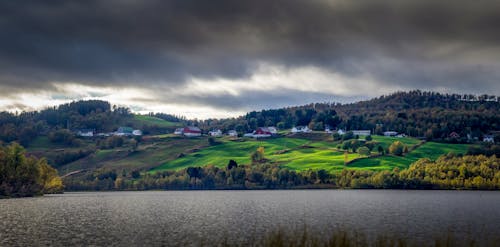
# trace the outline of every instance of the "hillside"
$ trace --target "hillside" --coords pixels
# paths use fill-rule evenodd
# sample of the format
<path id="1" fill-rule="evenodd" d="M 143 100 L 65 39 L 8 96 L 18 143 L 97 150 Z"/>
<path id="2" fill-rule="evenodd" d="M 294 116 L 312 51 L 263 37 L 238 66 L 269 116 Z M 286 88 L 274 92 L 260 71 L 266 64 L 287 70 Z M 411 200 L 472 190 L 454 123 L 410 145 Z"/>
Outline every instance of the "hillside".
<path id="1" fill-rule="evenodd" d="M 235 129 L 241 132 L 252 130 L 259 126 L 276 126 L 281 129 L 288 129 L 294 126 L 305 125 L 312 129 L 320 131 L 329 126 L 332 130 L 337 128 L 351 130 L 362 129 L 371 130 L 376 134 L 381 134 L 385 131 L 396 131 L 414 137 L 437 141 L 451 141 L 449 137 L 450 133 L 455 132 L 461 136 L 455 141 L 466 142 L 468 137 L 481 139 L 483 135 L 500 130 L 500 97 L 485 95 L 479 96 L 471 95 L 443 94 L 432 92 L 417 91 L 399 92 L 364 101 L 347 104 L 331 103 L 316 103 L 308 105 L 248 112 L 245 116 L 235 119 L 197 121 L 197 125 L 205 129 L 217 128 L 228 129 Z"/>
<path id="2" fill-rule="evenodd" d="M 257 164 L 267 164 L 292 171 L 327 171 L 335 175 L 344 170 L 371 171 L 391 170 L 395 168 L 406 168 L 421 158 L 437 159 L 441 155 L 450 153 L 463 154 L 467 152 L 497 154 L 497 146 L 483 148 L 479 144 L 485 134 L 499 133 L 500 115 L 499 98 L 490 96 L 449 95 L 427 92 L 413 91 L 397 93 L 351 104 L 320 103 L 288 108 L 250 112 L 244 116 L 229 119 L 193 120 L 162 113 L 139 115 L 131 113 L 129 109 L 112 106 L 105 101 L 80 101 L 62 105 L 37 112 L 24 112 L 20 114 L 0 113 L 0 140 L 7 142 L 17 141 L 26 146 L 30 156 L 43 157 L 73 184 L 92 183 L 95 188 L 108 187 L 119 177 L 136 179 L 146 175 L 172 171 L 179 171 L 191 167 L 214 167 L 225 168 L 231 159 L 241 165 L 252 165 L 257 163 L 250 157 L 262 146 L 262 157 Z M 260 140 L 224 137 L 209 141 L 209 137 L 185 138 L 170 134 L 175 128 L 188 125 L 199 126 L 205 134 L 212 129 L 230 130 L 235 128 L 240 135 L 261 126 L 278 126 L 279 136 Z M 75 136 L 76 130 L 85 128 L 105 133 L 115 131 L 120 125 L 142 130 L 144 135 L 140 137 L 103 136 L 88 138 Z M 364 129 L 373 131 L 372 140 L 327 134 L 323 130 L 327 125 L 332 129 Z M 316 131 L 306 134 L 289 134 L 290 127 L 304 124 Z M 379 136 L 382 132 L 389 130 L 407 134 L 405 138 Z M 393 154 L 390 147 L 394 142 L 400 142 L 400 153 Z M 451 132 L 456 132 L 458 136 L 450 137 Z"/>
<path id="3" fill-rule="evenodd" d="M 296 171 L 317 170 L 323 169 L 332 172 L 339 172 L 345 169 L 390 170 L 396 167 L 405 168 L 418 159 L 425 157 L 435 160 L 441 155 L 451 152 L 458 154 L 465 154 L 469 145 L 465 144 L 447 144 L 428 142 L 421 145 L 421 141 L 413 138 L 395 138 L 379 136 L 374 137 L 374 143 L 379 144 L 385 149 L 396 140 L 401 141 L 411 149 L 416 148 L 403 156 L 386 155 L 378 157 L 375 151 L 371 152 L 374 157 L 368 157 L 348 151 L 347 157 L 348 165 L 345 164 L 345 150 L 338 148 L 339 143 L 331 140 L 316 141 L 305 138 L 298 138 L 291 136 L 265 140 L 241 139 L 236 140 L 220 139 L 217 145 L 203 148 L 198 151 L 165 163 L 151 170 L 154 172 L 166 170 L 176 170 L 194 166 L 203 166 L 212 165 L 220 167 L 225 167 L 230 159 L 240 164 L 251 164 L 250 154 L 260 147 L 264 147 L 265 157 L 268 161 Z"/>

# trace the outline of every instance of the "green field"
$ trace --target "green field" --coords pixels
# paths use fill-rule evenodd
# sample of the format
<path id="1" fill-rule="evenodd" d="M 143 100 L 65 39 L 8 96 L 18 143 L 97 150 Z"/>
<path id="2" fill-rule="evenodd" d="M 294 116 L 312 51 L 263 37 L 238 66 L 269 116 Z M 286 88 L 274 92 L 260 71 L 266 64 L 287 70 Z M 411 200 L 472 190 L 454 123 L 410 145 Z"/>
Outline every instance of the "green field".
<path id="1" fill-rule="evenodd" d="M 376 136 L 372 136 L 374 142 L 376 142 L 380 144 L 384 149 L 388 149 L 388 148 L 393 142 L 398 141 L 399 141 L 406 145 L 410 148 L 420 143 L 421 141 L 417 139 L 413 138 L 402 138 L 394 137 Z"/>
<path id="2" fill-rule="evenodd" d="M 466 152 L 468 145 L 462 144 L 446 144 L 431 142 L 418 146 L 422 141 L 412 138 L 402 138 L 374 136 L 373 141 L 380 143 L 380 145 L 386 148 L 393 142 L 397 140 L 402 142 L 410 147 L 415 149 L 405 156 L 401 157 L 388 155 L 380 157 L 362 157 L 356 153 L 348 153 L 348 161 L 351 161 L 346 167 L 344 164 L 345 155 L 343 150 L 335 149 L 339 142 L 327 141 L 314 141 L 305 139 L 293 138 L 280 138 L 264 140 L 254 140 L 248 139 L 242 142 L 223 141 L 218 145 L 205 148 L 193 153 L 187 154 L 183 157 L 167 162 L 151 170 L 153 171 L 172 170 L 182 169 L 191 166 L 199 166 L 214 165 L 220 167 L 226 166 L 228 162 L 231 158 L 240 164 L 250 164 L 250 154 L 260 146 L 265 147 L 265 156 L 269 161 L 294 170 L 323 169 L 330 171 L 340 171 L 345 168 L 373 170 L 390 170 L 396 167 L 405 168 L 420 158 L 428 158 L 435 159 L 441 155 L 449 152 L 462 153 Z"/>
<path id="3" fill-rule="evenodd" d="M 131 152 L 131 147 L 127 141 L 123 147 L 106 150 L 98 150 L 94 153 L 86 157 L 58 168 L 61 174 L 67 173 L 78 170 L 90 170 L 100 168 L 120 170 L 140 170 L 152 172 L 183 169 L 192 166 L 202 166 L 213 165 L 219 167 L 225 167 L 231 159 L 240 164 L 251 164 L 250 155 L 262 146 L 265 151 L 265 157 L 269 162 L 298 171 L 323 169 L 333 172 L 338 172 L 346 168 L 350 169 L 373 170 L 391 170 L 396 167 L 405 168 L 420 158 L 426 158 L 435 159 L 441 155 L 451 152 L 457 153 L 465 153 L 469 145 L 463 144 L 449 144 L 430 142 L 422 144 L 420 140 L 412 138 L 397 138 L 377 136 L 373 136 L 373 141 L 386 148 L 394 141 L 400 141 L 407 145 L 411 151 L 403 157 L 387 155 L 376 157 L 363 157 L 356 153 L 347 153 L 348 164 L 345 166 L 345 151 L 336 149 L 340 143 L 324 138 L 313 137 L 309 139 L 304 136 L 294 136 L 257 140 L 249 138 L 231 138 L 227 137 L 215 138 L 218 144 L 210 146 L 207 137 L 193 138 L 186 138 L 168 134 L 163 135 L 149 136 L 144 137 L 136 152 Z M 46 138 L 41 138 L 34 141 L 31 152 L 42 154 L 51 150 L 57 151 L 56 146 L 50 144 Z"/>
<path id="4" fill-rule="evenodd" d="M 64 174 L 72 171 L 85 169 L 106 168 L 115 169 L 119 171 L 122 170 L 150 169 L 165 163 L 176 159 L 180 153 L 186 153 L 197 148 L 203 148 L 207 143 L 206 139 L 189 139 L 169 138 L 161 141 L 149 142 L 144 142 L 140 144 L 138 150 L 134 152 L 130 152 L 131 147 L 127 145 L 119 148 L 104 150 L 98 150 L 89 156 L 71 163 L 59 168 L 60 173 Z"/>
<path id="5" fill-rule="evenodd" d="M 402 157 L 398 156 L 385 156 L 373 158 L 360 159 L 353 162 L 348 165 L 349 168 L 359 169 L 380 170 L 389 170 L 395 167 L 404 168 L 408 167 L 410 164 L 416 161 L 421 158 L 428 158 L 434 160 L 440 156 L 447 153 L 452 152 L 458 154 L 465 154 L 469 145 L 467 144 L 451 144 L 445 143 L 427 142 L 414 150 L 410 152 L 406 155 Z"/>
<path id="6" fill-rule="evenodd" d="M 247 139 L 241 139 L 245 141 L 224 141 L 220 144 L 202 149 L 202 150 L 189 154 L 184 157 L 180 158 L 164 164 L 152 170 L 155 171 L 175 169 L 180 169 L 192 166 L 198 166 L 213 165 L 221 167 L 226 166 L 229 160 L 232 159 L 241 164 L 250 164 L 250 154 L 256 150 L 260 146 L 264 147 L 266 158 L 274 156 L 274 153 L 281 150 L 296 148 L 307 143 L 309 141 L 303 139 L 287 138 L 278 138 L 276 139 L 259 140 Z"/>
<path id="7" fill-rule="evenodd" d="M 162 119 L 150 116 L 144 115 L 134 115 L 134 121 L 139 125 L 148 125 L 153 126 L 151 125 L 162 127 L 173 127 L 182 125 L 180 123 L 172 122 L 167 121 Z"/>

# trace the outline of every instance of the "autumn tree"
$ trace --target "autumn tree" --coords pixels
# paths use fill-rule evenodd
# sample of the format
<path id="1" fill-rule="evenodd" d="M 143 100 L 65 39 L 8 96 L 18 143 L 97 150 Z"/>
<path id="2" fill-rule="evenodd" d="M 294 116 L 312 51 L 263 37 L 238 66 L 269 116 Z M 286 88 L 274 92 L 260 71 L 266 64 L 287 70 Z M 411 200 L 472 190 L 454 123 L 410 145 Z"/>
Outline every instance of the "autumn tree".
<path id="1" fill-rule="evenodd" d="M 389 153 L 392 154 L 400 156 L 403 154 L 404 148 L 405 147 L 403 143 L 399 141 L 394 141 L 389 147 Z"/>
<path id="2" fill-rule="evenodd" d="M 370 151 L 367 147 L 363 146 L 359 148 L 358 148 L 357 152 L 359 152 L 357 153 L 364 156 L 368 156 L 370 155 Z"/>

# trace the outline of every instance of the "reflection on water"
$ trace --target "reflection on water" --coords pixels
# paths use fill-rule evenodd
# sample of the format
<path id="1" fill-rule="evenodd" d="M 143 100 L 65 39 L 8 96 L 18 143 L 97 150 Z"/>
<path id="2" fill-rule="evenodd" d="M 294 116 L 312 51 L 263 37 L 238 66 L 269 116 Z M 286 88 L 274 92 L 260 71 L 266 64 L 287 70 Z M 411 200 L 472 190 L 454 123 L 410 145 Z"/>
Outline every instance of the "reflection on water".
<path id="1" fill-rule="evenodd" d="M 420 240 L 430 239 L 450 233 L 481 239 L 500 235 L 500 192 L 446 191 L 343 190 L 282 190 L 278 191 L 177 191 L 155 192 L 106 192 L 70 193 L 33 198 L 0 200 L 0 246 L 21 245 L 37 246 L 44 245 L 58 246 L 79 245 L 118 246 L 143 245 L 156 246 L 165 245 L 169 246 L 219 242 L 224 237 L 230 242 L 247 243 L 267 232 L 280 227 L 297 229 L 306 225 L 310 230 L 318 232 L 330 232 L 337 227 L 358 231 L 370 236 L 380 234 L 391 235 Z"/>

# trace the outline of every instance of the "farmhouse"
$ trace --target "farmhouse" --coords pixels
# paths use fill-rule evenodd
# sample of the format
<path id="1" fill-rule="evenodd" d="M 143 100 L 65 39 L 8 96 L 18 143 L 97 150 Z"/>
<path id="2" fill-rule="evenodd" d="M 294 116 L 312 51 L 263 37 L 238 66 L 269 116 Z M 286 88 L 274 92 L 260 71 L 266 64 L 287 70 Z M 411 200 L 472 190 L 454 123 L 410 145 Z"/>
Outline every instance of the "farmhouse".
<path id="1" fill-rule="evenodd" d="M 276 127 L 272 126 L 268 127 L 267 127 L 269 131 L 269 133 L 270 131 L 272 135 L 276 135 L 278 131 Z"/>
<path id="2" fill-rule="evenodd" d="M 133 130 L 132 133 L 132 135 L 137 136 L 142 136 L 142 134 L 143 134 L 141 130 Z"/>
<path id="3" fill-rule="evenodd" d="M 246 133 L 242 136 L 247 137 L 254 137 L 254 135 L 255 131 L 251 133 Z"/>
<path id="4" fill-rule="evenodd" d="M 133 135 L 133 130 L 134 132 L 133 128 L 129 127 L 119 127 L 117 131 L 114 134 L 114 135 L 119 136 L 128 136 Z"/>
<path id="5" fill-rule="evenodd" d="M 251 133 L 248 133 L 243 136 L 247 137 L 260 138 L 265 138 L 270 137 L 273 135 L 272 130 L 271 130 L 267 127 L 258 127 L 256 130 Z"/>
<path id="6" fill-rule="evenodd" d="M 292 133 L 307 133 L 312 131 L 306 126 L 295 126 L 297 127 L 293 127 L 291 130 Z"/>
<path id="7" fill-rule="evenodd" d="M 218 129 L 213 129 L 215 130 L 209 131 L 209 135 L 211 136 L 218 137 L 222 136 L 222 131 Z"/>
<path id="8" fill-rule="evenodd" d="M 492 135 L 484 135 L 483 138 L 483 142 L 495 143 L 494 142 L 494 136 Z"/>
<path id="9" fill-rule="evenodd" d="M 345 131 L 341 129 L 340 129 L 336 132 L 340 135 L 344 135 L 345 133 Z"/>
<path id="10" fill-rule="evenodd" d="M 398 134 L 398 132 L 394 131 L 387 131 L 383 132 L 383 135 L 386 136 L 397 136 Z"/>
<path id="11" fill-rule="evenodd" d="M 94 129 L 79 129 L 81 130 L 77 130 L 76 133 L 77 136 L 86 137 L 93 137 L 94 135 Z"/>
<path id="12" fill-rule="evenodd" d="M 227 134 L 228 136 L 237 137 L 238 135 L 237 131 L 235 130 L 229 130 Z"/>
<path id="13" fill-rule="evenodd" d="M 329 126 L 327 125 L 325 128 L 325 133 L 331 134 L 332 133 L 333 133 Z"/>
<path id="14" fill-rule="evenodd" d="M 371 135 L 371 131 L 369 130 L 352 130 L 353 134 L 355 135 L 362 136 L 366 136 Z"/>
<path id="15" fill-rule="evenodd" d="M 201 131 L 198 127 L 190 126 L 189 127 L 185 127 L 183 130 L 183 135 L 187 137 L 192 137 L 201 136 Z"/>
<path id="16" fill-rule="evenodd" d="M 177 128 L 176 130 L 175 128 L 174 134 L 177 135 L 183 135 L 184 128 Z"/>

